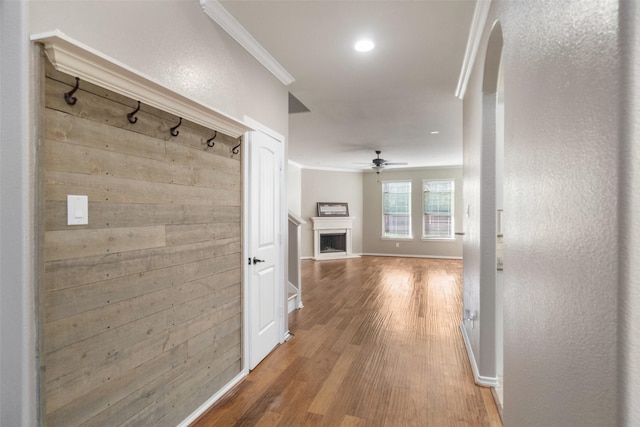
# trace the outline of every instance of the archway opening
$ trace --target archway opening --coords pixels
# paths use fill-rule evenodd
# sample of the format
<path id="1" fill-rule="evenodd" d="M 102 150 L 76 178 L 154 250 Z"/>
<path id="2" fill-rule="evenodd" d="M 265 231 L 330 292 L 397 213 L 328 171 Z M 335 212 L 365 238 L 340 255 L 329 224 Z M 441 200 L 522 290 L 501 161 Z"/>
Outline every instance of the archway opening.
<path id="1" fill-rule="evenodd" d="M 503 321 L 504 299 L 503 269 L 504 265 L 502 256 L 504 237 L 502 233 L 503 197 L 504 148 L 505 144 L 504 133 L 505 101 L 502 59 L 503 35 L 500 22 L 496 21 L 493 26 L 488 43 L 484 66 L 483 89 L 483 142 L 483 177 L 481 203 L 482 207 L 482 227 L 485 231 L 481 235 L 481 246 L 484 250 L 481 259 L 481 315 L 485 320 L 485 329 L 480 336 L 483 362 L 487 376 L 495 378 L 494 396 L 501 413 L 503 405 L 503 351 L 504 325 Z"/>

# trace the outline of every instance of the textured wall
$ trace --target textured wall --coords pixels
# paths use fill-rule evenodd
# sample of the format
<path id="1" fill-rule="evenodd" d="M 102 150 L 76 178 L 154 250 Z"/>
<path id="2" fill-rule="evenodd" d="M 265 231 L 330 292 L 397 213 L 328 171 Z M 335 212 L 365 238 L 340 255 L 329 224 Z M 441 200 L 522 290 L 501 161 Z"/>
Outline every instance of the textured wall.
<path id="1" fill-rule="evenodd" d="M 141 1 L 92 1 L 88 2 L 68 1 L 30 1 L 30 33 L 44 32 L 58 29 L 73 38 L 132 67 L 175 91 L 240 120 L 247 115 L 284 136 L 288 136 L 288 94 L 286 88 L 246 52 L 205 14 L 197 0 Z"/>
<path id="2" fill-rule="evenodd" d="M 574 0 L 559 2 L 498 2 L 504 34 L 505 113 L 505 318 L 505 424 L 519 427 L 549 425 L 595 426 L 616 425 L 616 358 L 619 212 L 620 200 L 618 196 L 622 86 L 618 30 L 618 3 L 606 0 Z"/>
<path id="3" fill-rule="evenodd" d="M 482 257 L 485 251 L 480 238 L 487 222 L 482 219 L 482 205 L 491 201 L 486 174 L 491 162 L 483 145 L 494 118 L 486 112 L 493 107 L 482 94 L 485 72 L 484 61 L 490 30 L 498 18 L 504 33 L 503 63 L 505 92 L 504 205 L 504 307 L 504 423 L 513 426 L 570 425 L 593 426 L 616 425 L 618 417 L 616 410 L 618 383 L 618 361 L 633 359 L 634 339 L 629 339 L 632 328 L 627 328 L 621 354 L 616 353 L 618 329 L 618 292 L 627 289 L 626 314 L 628 321 L 637 316 L 637 301 L 633 302 L 633 286 L 619 280 L 619 237 L 628 235 L 619 214 L 621 205 L 632 209 L 633 192 L 620 193 L 622 138 L 624 87 L 621 81 L 622 58 L 628 58 L 629 51 L 620 51 L 618 3 L 606 0 L 567 1 L 493 2 L 472 76 L 465 96 L 464 117 L 465 204 L 471 204 L 471 213 L 465 225 L 465 307 L 478 308 L 485 314 Z M 468 331 L 480 366 L 492 349 L 483 349 L 485 318 L 481 316 L 478 330 Z M 638 154 L 629 148 L 623 159 L 630 162 Z M 638 243 L 627 241 L 630 254 Z M 630 400 L 619 405 L 629 411 Z M 637 176 L 630 174 L 630 181 L 637 184 Z"/>
<path id="4" fill-rule="evenodd" d="M 484 384 L 495 384 L 498 373 L 496 362 L 497 325 L 501 322 L 496 316 L 496 297 L 497 277 L 496 265 L 497 249 L 496 244 L 497 236 L 496 221 L 497 209 L 503 208 L 503 170 L 497 168 L 497 162 L 503 163 L 502 143 L 498 143 L 498 137 L 503 138 L 503 130 L 496 126 L 498 119 L 503 127 L 502 117 L 498 113 L 498 84 L 502 45 L 502 29 L 495 21 L 489 18 L 484 41 L 476 59 L 474 77 L 469 81 L 464 104 L 464 167 L 465 185 L 464 202 L 469 215 L 465 218 L 464 255 L 464 274 L 465 278 L 464 309 L 471 311 L 477 320 L 464 323 L 465 331 L 472 349 L 474 361 L 477 367 L 477 380 Z"/>
<path id="5" fill-rule="evenodd" d="M 0 165 L 0 196 L 2 208 L 0 214 L 0 425 L 29 427 L 37 424 L 35 334 L 34 300 L 36 252 L 34 246 L 34 207 L 31 201 L 33 196 L 34 145 L 26 143 L 33 138 L 31 79 L 24 78 L 30 75 L 31 46 L 28 40 L 28 2 L 2 1 L 0 5 L 0 54 L 2 66 L 0 73 Z"/>
<path id="6" fill-rule="evenodd" d="M 462 230 L 463 195 L 462 180 L 462 168 L 458 167 L 442 168 L 429 168 L 410 170 L 385 170 L 379 175 L 372 173 L 363 173 L 363 253 L 374 254 L 410 255 L 458 258 L 462 256 L 462 238 L 458 235 L 453 241 L 425 241 L 421 240 L 422 230 L 422 179 L 455 179 L 454 219 L 456 232 Z M 412 225 L 413 239 L 407 240 L 381 239 L 382 231 L 382 194 L 380 180 L 412 180 Z M 399 247 L 395 248 L 398 241 Z"/>
<path id="7" fill-rule="evenodd" d="M 299 216 L 301 215 L 301 194 L 302 171 L 299 166 L 289 164 L 287 167 L 287 204 L 288 210 Z"/>

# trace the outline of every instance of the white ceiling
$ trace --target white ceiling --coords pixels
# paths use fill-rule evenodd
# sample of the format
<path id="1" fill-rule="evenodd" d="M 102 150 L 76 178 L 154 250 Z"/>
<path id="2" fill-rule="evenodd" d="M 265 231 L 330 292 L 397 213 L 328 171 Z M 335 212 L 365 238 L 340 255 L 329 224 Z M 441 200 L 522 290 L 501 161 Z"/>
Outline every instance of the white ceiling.
<path id="1" fill-rule="evenodd" d="M 462 101 L 454 96 L 463 60 L 476 0 L 389 0 L 383 1 L 361 0 L 293 0 L 283 1 L 261 0 L 222 0 L 222 4 L 235 18 L 295 79 L 288 90 L 309 108 L 310 112 L 289 114 L 289 159 L 306 167 L 348 169 L 367 169 L 367 165 L 358 165 L 353 162 L 367 162 L 376 156 L 373 150 L 382 150 L 382 158 L 392 162 L 407 162 L 409 167 L 462 165 Z M 356 52 L 353 48 L 355 41 L 362 36 L 368 36 L 376 42 L 375 50 L 367 53 Z"/>

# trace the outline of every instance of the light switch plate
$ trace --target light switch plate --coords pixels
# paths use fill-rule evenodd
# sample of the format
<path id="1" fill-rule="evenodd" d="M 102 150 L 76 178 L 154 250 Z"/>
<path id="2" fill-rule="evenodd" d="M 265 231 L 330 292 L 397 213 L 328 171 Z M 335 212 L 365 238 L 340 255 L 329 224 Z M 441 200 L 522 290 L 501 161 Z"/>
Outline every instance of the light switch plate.
<path id="1" fill-rule="evenodd" d="M 67 213 L 68 225 L 84 225 L 88 224 L 88 196 L 84 195 L 67 195 Z"/>

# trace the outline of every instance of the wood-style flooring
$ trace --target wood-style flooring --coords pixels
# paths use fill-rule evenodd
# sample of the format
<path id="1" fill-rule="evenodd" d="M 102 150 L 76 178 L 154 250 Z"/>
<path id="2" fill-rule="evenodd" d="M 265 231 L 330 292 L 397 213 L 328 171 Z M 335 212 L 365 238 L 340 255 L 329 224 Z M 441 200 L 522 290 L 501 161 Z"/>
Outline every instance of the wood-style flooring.
<path id="1" fill-rule="evenodd" d="M 378 257 L 363 257 L 358 259 L 302 262 L 303 308 L 289 314 L 289 328 L 294 336 L 276 349 L 240 384 L 199 419 L 193 426 L 460 426 L 502 426 L 490 389 L 475 386 L 459 326 L 462 310 L 462 262 L 454 260 Z"/>

